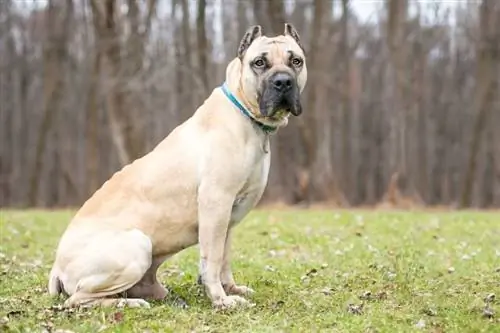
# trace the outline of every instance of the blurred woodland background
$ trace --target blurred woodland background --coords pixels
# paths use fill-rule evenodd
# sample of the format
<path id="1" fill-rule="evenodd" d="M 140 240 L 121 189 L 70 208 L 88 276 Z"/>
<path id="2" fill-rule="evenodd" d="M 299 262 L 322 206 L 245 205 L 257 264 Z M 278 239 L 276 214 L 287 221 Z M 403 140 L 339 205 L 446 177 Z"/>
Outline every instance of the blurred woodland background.
<path id="1" fill-rule="evenodd" d="M 121 166 L 149 151 L 175 127 L 190 116 L 214 88 L 223 82 L 227 63 L 236 55 L 237 45 L 250 24 L 262 24 L 265 34 L 282 34 L 285 21 L 295 25 L 306 47 L 309 73 L 308 84 L 303 96 L 304 114 L 292 121 L 272 139 L 273 156 L 269 184 L 262 202 L 291 204 L 325 202 L 343 206 L 377 205 L 381 203 L 394 206 L 435 205 L 457 207 L 500 207 L 500 0 L 448 1 L 380 0 L 369 19 L 361 19 L 353 8 L 375 0 L 117 0 L 0 0 L 0 206 L 39 207 L 78 206 Z"/>

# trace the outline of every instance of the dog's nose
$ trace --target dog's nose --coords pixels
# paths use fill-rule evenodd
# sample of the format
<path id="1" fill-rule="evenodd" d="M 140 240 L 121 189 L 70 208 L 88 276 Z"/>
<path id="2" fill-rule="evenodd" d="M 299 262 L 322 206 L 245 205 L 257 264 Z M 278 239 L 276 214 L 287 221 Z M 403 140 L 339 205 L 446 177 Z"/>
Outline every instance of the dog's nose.
<path id="1" fill-rule="evenodd" d="M 272 77 L 271 82 L 273 88 L 279 92 L 286 92 L 290 90 L 291 90 L 293 83 L 293 78 L 290 74 L 286 73 L 277 73 Z"/>

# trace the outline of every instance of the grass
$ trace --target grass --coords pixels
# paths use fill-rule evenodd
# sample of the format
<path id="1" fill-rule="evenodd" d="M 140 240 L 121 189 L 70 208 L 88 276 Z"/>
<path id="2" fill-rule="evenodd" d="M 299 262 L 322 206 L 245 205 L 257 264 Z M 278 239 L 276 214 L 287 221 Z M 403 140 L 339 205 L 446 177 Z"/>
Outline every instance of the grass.
<path id="1" fill-rule="evenodd" d="M 223 312 L 214 311 L 201 289 L 196 283 L 198 255 L 197 248 L 188 249 L 164 264 L 159 271 L 159 279 L 188 301 L 189 309 L 178 308 L 170 301 L 153 303 L 152 309 L 130 309 L 96 308 L 89 310 L 65 310 L 60 308 L 61 300 L 50 298 L 46 292 L 47 277 L 58 240 L 73 212 L 69 211 L 0 211 L 0 331 L 16 332 L 69 330 L 77 332 L 500 332 L 500 322 L 498 318 L 500 290 L 500 214 L 481 212 L 437 212 L 313 211 L 258 211 L 252 212 L 236 230 L 233 252 L 233 266 L 236 280 L 255 289 L 257 293 L 251 298 L 257 305 L 251 309 Z M 492 293 L 497 293 L 497 301 L 490 296 L 485 304 L 484 297 Z"/>

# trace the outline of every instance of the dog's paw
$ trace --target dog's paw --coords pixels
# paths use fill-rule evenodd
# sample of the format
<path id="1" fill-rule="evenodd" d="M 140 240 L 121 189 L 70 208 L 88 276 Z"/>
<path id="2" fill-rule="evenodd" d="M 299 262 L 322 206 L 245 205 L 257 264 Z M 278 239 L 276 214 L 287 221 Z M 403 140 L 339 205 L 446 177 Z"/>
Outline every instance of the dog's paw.
<path id="1" fill-rule="evenodd" d="M 234 285 L 224 286 L 226 293 L 233 295 L 240 295 L 249 296 L 255 293 L 256 292 L 252 289 L 246 286 L 241 285 L 237 285 L 233 284 Z"/>
<path id="2" fill-rule="evenodd" d="M 230 296 L 226 296 L 219 299 L 213 302 L 214 307 L 217 309 L 232 309 L 238 307 L 251 307 L 255 305 L 255 304 L 249 302 L 245 299 L 242 297 L 234 295 Z"/>

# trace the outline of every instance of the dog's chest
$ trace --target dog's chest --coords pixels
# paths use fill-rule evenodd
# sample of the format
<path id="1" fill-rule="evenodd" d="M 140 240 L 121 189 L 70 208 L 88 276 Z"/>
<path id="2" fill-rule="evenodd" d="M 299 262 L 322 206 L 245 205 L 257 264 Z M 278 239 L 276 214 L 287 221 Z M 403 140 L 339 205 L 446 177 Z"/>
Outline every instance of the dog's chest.
<path id="1" fill-rule="evenodd" d="M 270 151 L 258 157 L 256 163 L 252 163 L 252 167 L 250 169 L 249 176 L 243 187 L 236 197 L 233 203 L 231 218 L 232 223 L 235 224 L 239 222 L 257 203 L 260 199 L 264 191 L 267 184 L 270 165 Z"/>

